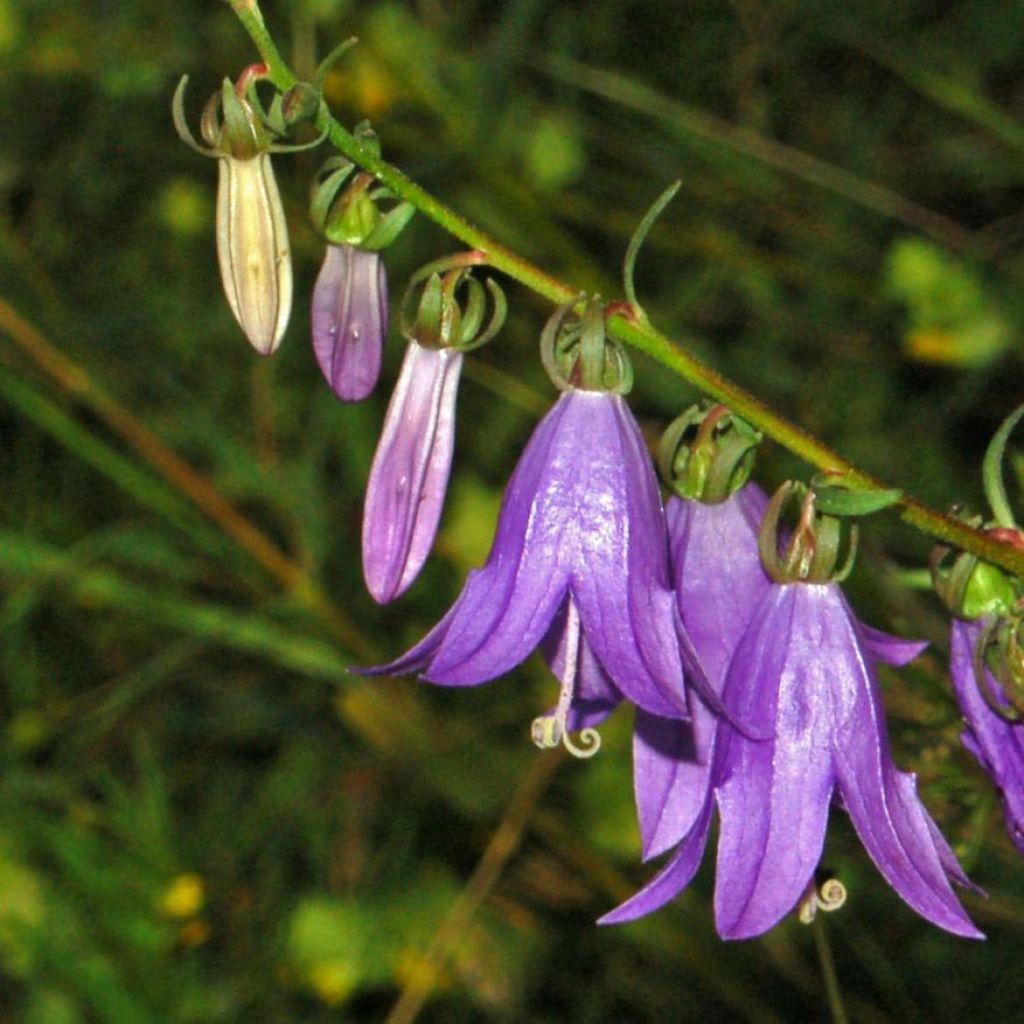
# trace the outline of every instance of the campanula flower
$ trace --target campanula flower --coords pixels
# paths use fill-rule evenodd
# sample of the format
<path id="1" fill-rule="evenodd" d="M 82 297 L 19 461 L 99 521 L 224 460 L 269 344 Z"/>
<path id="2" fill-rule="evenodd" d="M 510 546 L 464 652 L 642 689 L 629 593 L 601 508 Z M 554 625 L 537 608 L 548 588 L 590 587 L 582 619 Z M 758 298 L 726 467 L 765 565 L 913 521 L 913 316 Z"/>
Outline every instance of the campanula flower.
<path id="1" fill-rule="evenodd" d="M 716 735 L 708 794 L 694 823 L 663 870 L 641 891 L 601 920 L 606 924 L 633 919 L 660 907 L 689 883 L 701 861 L 715 806 L 720 818 L 715 895 L 716 926 L 723 938 L 748 938 L 767 931 L 800 902 L 811 884 L 822 851 L 830 803 L 838 796 L 874 863 L 901 897 L 922 916 L 957 935 L 981 937 L 954 895 L 949 880 L 969 885 L 951 850 L 917 796 L 914 775 L 900 772 L 892 762 L 874 666 L 875 660 L 907 661 L 921 646 L 862 628 L 826 565 L 807 576 L 809 562 L 798 557 L 785 563 L 791 575 L 768 566 L 774 581 L 759 602 L 730 661 L 721 697 L 728 711 L 761 735 L 755 739 L 722 721 Z M 794 543 L 809 535 L 797 530 Z"/>
<path id="2" fill-rule="evenodd" d="M 660 498 L 650 459 L 638 427 L 621 394 L 568 387 L 535 430 L 518 463 L 505 494 L 490 555 L 482 568 L 471 572 L 462 593 L 438 625 L 404 656 L 371 671 L 393 673 L 419 670 L 428 681 L 445 685 L 473 685 L 491 680 L 519 664 L 547 636 L 558 615 L 568 615 L 571 601 L 590 652 L 621 692 L 641 708 L 668 717 L 687 715 L 674 602 L 669 582 L 666 535 Z"/>
<path id="3" fill-rule="evenodd" d="M 757 534 L 768 498 L 756 483 L 750 482 L 716 504 L 670 496 L 666 506 L 671 571 L 680 617 L 715 694 L 720 696 L 729 662 L 755 607 L 771 583 L 759 560 Z M 696 821 L 706 798 L 715 731 L 722 717 L 698 699 L 690 701 L 691 723 L 685 724 L 638 712 L 634 735 L 634 784 L 644 860 L 654 857 L 678 843 Z"/>

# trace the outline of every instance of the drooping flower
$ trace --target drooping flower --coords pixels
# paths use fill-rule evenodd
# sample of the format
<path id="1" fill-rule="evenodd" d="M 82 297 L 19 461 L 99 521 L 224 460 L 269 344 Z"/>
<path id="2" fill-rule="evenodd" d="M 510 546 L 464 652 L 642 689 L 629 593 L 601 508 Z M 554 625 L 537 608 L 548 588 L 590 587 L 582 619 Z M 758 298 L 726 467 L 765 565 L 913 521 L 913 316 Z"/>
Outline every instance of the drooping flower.
<path id="1" fill-rule="evenodd" d="M 915 654 L 914 645 L 861 627 L 836 582 L 827 582 L 832 566 L 820 567 L 810 581 L 798 574 L 809 564 L 797 557 L 786 565 L 802 567 L 790 581 L 774 582 L 762 597 L 730 661 L 722 696 L 729 713 L 766 738 L 751 738 L 724 721 L 717 728 L 708 794 L 694 823 L 662 871 L 640 892 L 600 920 L 605 924 L 630 920 L 662 906 L 690 882 L 701 861 L 715 806 L 720 820 L 715 897 L 716 928 L 724 938 L 751 938 L 771 928 L 802 900 L 811 883 L 822 851 L 830 802 L 838 795 L 874 863 L 901 897 L 922 916 L 957 935 L 981 937 L 954 895 L 949 880 L 969 885 L 953 854 L 917 796 L 914 775 L 900 772 L 892 762 L 873 662 L 882 658 L 900 663 Z"/>
<path id="2" fill-rule="evenodd" d="M 403 331 L 409 339 L 400 377 L 391 399 L 369 477 L 364 509 L 362 543 L 364 575 L 369 591 L 378 602 L 385 603 L 401 595 L 417 577 L 434 542 L 442 512 L 454 447 L 456 396 L 465 351 L 487 342 L 497 333 L 505 317 L 504 294 L 492 279 L 485 282 L 495 307 L 490 321 L 482 331 L 485 287 L 469 274 L 474 254 L 453 257 L 454 267 L 441 278 L 431 267 L 414 324 L 403 321 Z M 464 310 L 459 304 L 455 292 L 464 283 L 468 295 Z"/>
<path id="3" fill-rule="evenodd" d="M 714 693 L 720 696 L 729 662 L 753 611 L 771 583 L 759 560 L 757 533 L 768 498 L 756 483 L 750 482 L 718 503 L 670 497 L 666 509 L 672 579 L 681 621 L 693 644 Z M 700 699 L 690 701 L 691 723 L 683 723 L 637 712 L 634 736 L 634 785 L 644 860 L 655 857 L 680 841 L 697 820 L 707 795 L 715 732 L 721 717 Z"/>
<path id="4" fill-rule="evenodd" d="M 464 357 L 460 350 L 428 348 L 410 340 L 397 384 L 391 399 L 369 477 L 364 508 L 362 547 L 364 576 L 371 596 L 382 604 L 402 594 L 416 578 L 432 546 L 441 516 L 453 452 L 455 428 L 455 407 L 459 378 Z"/>
<path id="5" fill-rule="evenodd" d="M 968 621 L 954 618 L 951 629 L 951 650 L 950 669 L 954 690 L 966 727 L 960 739 L 992 778 L 1000 792 L 1009 835 L 1019 850 L 1024 853 L 1024 721 L 1008 700 L 1001 685 L 985 661 L 983 634 L 995 626 L 995 620 L 991 616 Z M 983 671 L 985 677 L 978 679 L 978 668 Z"/>
<path id="6" fill-rule="evenodd" d="M 438 625 L 404 656 L 371 671 L 393 673 L 420 670 L 426 680 L 445 685 L 473 685 L 490 680 L 516 666 L 545 638 L 557 616 L 574 608 L 590 651 L 622 693 L 640 707 L 667 717 L 687 715 L 673 597 L 669 584 L 666 536 L 659 493 L 643 438 L 622 396 L 610 392 L 569 387 L 535 430 L 508 484 L 490 554 L 483 568 L 471 572 L 462 593 Z"/>
<path id="7" fill-rule="evenodd" d="M 363 400 L 374 389 L 380 373 L 383 343 L 388 328 L 388 295 L 386 273 L 379 253 L 346 243 L 329 244 L 313 292 L 311 310 L 311 326 L 314 351 L 320 368 L 331 387 L 341 400 L 351 402 Z"/>

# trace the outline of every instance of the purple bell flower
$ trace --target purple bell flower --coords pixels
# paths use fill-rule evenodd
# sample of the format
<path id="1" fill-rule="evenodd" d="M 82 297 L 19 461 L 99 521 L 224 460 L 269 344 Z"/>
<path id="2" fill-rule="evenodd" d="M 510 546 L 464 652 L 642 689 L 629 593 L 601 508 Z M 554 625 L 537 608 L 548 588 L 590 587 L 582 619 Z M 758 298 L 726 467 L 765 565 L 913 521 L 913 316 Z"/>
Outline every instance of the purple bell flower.
<path id="1" fill-rule="evenodd" d="M 696 651 L 714 694 L 720 696 L 729 662 L 753 612 L 771 582 L 760 561 L 757 536 L 768 498 L 757 483 L 749 482 L 722 502 L 711 504 L 671 497 L 666 505 L 671 570 L 681 621 Z M 715 733 L 721 716 L 700 699 L 690 701 L 691 723 L 662 719 L 638 710 L 634 734 L 634 785 L 644 860 L 654 857 L 680 842 L 696 821 L 706 800 Z"/>
<path id="2" fill-rule="evenodd" d="M 668 717 L 687 716 L 682 659 L 674 604 L 669 582 L 667 546 L 662 508 L 651 461 L 639 429 L 623 398 L 613 392 L 568 388 L 536 428 L 508 485 L 490 554 L 483 568 L 471 572 L 462 593 L 447 614 L 421 642 L 392 663 L 369 670 L 374 673 L 398 673 L 419 670 L 429 682 L 457 686 L 484 683 L 518 665 L 546 636 L 557 649 L 574 618 L 592 656 L 624 696 L 650 712 Z M 576 673 L 564 672 L 561 731 L 570 704 Z M 566 651 L 579 651 L 569 639 Z"/>
<path id="3" fill-rule="evenodd" d="M 966 727 L 961 737 L 963 743 L 992 778 L 1001 793 L 1009 835 L 1019 850 L 1024 854 L 1024 723 L 999 714 L 985 699 L 979 685 L 986 685 L 993 701 L 1004 704 L 1009 715 L 1011 709 L 993 673 L 986 666 L 983 684 L 976 677 L 974 659 L 975 649 L 989 621 L 984 619 L 969 621 L 954 619 L 951 630 L 951 674 L 954 690 Z"/>
<path id="4" fill-rule="evenodd" d="M 344 244 L 329 244 L 313 292 L 311 312 L 312 339 L 316 358 L 327 381 L 341 400 L 351 402 L 363 400 L 373 390 L 380 373 L 383 342 L 388 327 L 388 299 L 386 273 L 379 253 Z"/>
<path id="5" fill-rule="evenodd" d="M 371 595 L 381 604 L 400 596 L 414 582 L 434 542 L 442 510 L 451 466 L 455 431 L 455 406 L 464 353 L 452 348 L 429 348 L 410 341 L 388 410 L 370 473 L 364 508 L 362 547 L 364 576 Z"/>
<path id="6" fill-rule="evenodd" d="M 733 715 L 770 736 L 754 740 L 722 723 L 715 746 L 711 781 L 720 819 L 715 896 L 716 927 L 723 938 L 748 938 L 769 930 L 807 894 L 822 851 L 830 801 L 838 795 L 874 863 L 901 897 L 927 920 L 960 936 L 982 938 L 953 894 L 950 881 L 970 885 L 953 854 L 917 796 L 914 776 L 897 770 L 891 758 L 873 662 L 881 657 L 901 663 L 914 653 L 914 646 L 860 626 L 837 583 L 774 583 L 761 600 L 731 660 L 723 691 L 723 702 Z M 600 920 L 602 924 L 631 920 L 662 906 L 688 884 L 699 866 L 709 831 L 713 801 L 708 796 L 692 828 L 661 872 L 640 892 Z"/>

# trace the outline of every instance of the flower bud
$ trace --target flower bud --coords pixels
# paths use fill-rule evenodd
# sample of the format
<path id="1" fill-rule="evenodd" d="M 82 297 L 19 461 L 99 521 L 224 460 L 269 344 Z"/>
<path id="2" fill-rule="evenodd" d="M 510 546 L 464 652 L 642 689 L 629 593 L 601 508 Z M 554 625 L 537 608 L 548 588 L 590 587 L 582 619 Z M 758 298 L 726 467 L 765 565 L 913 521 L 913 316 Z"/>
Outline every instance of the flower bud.
<path id="1" fill-rule="evenodd" d="M 384 604 L 401 595 L 417 577 L 433 545 L 442 512 L 453 454 L 457 389 L 464 356 L 454 348 L 429 348 L 410 341 L 371 469 L 365 501 L 362 542 L 364 574 L 369 591 L 377 602 Z"/>
<path id="2" fill-rule="evenodd" d="M 181 139 L 198 153 L 218 160 L 219 174 L 216 226 L 218 260 L 224 289 L 233 314 L 257 352 L 268 356 L 277 348 L 289 319 L 292 297 L 292 271 L 286 221 L 269 154 L 283 148 L 274 142 L 274 130 L 268 118 L 245 96 L 255 80 L 267 74 L 265 65 L 255 64 L 244 70 L 235 86 L 226 78 L 221 89 L 209 99 L 201 119 L 202 147 L 191 134 L 185 120 L 183 104 L 187 75 L 180 80 L 172 104 L 173 121 Z"/>
<path id="3" fill-rule="evenodd" d="M 250 342 L 261 355 L 269 355 L 276 350 L 288 322 L 292 299 L 292 270 L 286 223 L 279 193 L 268 153 L 264 151 L 246 159 L 225 155 L 220 158 L 217 212 L 217 250 L 223 286 L 231 309 Z"/>
<path id="4" fill-rule="evenodd" d="M 313 292 L 311 314 L 312 338 L 316 358 L 328 382 L 340 399 L 351 402 L 362 400 L 373 390 L 380 372 L 383 341 L 388 327 L 388 296 L 385 270 L 379 254 L 348 244 L 329 244 Z"/>

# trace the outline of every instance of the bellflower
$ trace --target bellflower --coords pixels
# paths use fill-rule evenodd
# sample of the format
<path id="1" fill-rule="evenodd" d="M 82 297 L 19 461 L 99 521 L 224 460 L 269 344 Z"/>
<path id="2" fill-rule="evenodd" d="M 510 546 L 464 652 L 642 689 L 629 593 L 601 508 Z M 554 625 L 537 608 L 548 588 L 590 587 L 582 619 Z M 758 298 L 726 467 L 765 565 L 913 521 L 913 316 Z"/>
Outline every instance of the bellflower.
<path id="1" fill-rule="evenodd" d="M 687 715 L 673 594 L 670 589 L 665 528 L 658 488 L 641 433 L 622 396 L 611 392 L 568 387 L 534 432 L 510 480 L 500 512 L 494 543 L 484 567 L 471 573 L 462 592 L 448 613 L 421 642 L 395 661 L 370 671 L 393 673 L 420 670 L 426 680 L 444 685 L 473 685 L 490 680 L 516 666 L 558 625 L 557 616 L 576 616 L 590 652 L 623 695 L 650 712 L 668 717 Z M 572 697 L 560 701 L 564 716 Z"/>
<path id="2" fill-rule="evenodd" d="M 416 578 L 432 546 L 440 520 L 453 454 L 457 389 L 464 355 L 454 348 L 427 348 L 410 340 L 398 382 L 391 399 L 369 477 L 364 509 L 362 544 L 364 576 L 371 595 L 382 604 L 402 594 Z"/>
<path id="3" fill-rule="evenodd" d="M 1009 835 L 1019 850 L 1024 854 L 1024 725 L 1007 700 L 1001 686 L 988 665 L 976 666 L 975 652 L 986 629 L 992 626 L 994 620 L 990 617 L 971 621 L 953 620 L 951 631 L 951 675 L 955 695 L 966 725 L 961 737 L 963 743 L 992 778 L 1001 793 Z M 983 667 L 984 680 L 977 679 L 976 667 Z"/>
<path id="4" fill-rule="evenodd" d="M 328 245 L 312 296 L 311 319 L 313 347 L 319 366 L 331 387 L 342 401 L 353 402 L 362 400 L 372 391 L 380 374 L 383 342 L 388 326 L 388 297 L 386 273 L 379 253 L 346 243 Z"/>
<path id="5" fill-rule="evenodd" d="M 720 695 L 730 660 L 756 605 L 771 583 L 759 558 L 757 533 L 768 498 L 756 483 L 750 482 L 719 503 L 670 497 L 665 507 L 669 539 L 671 574 L 681 619 L 705 671 L 713 693 Z M 715 732 L 721 717 L 700 700 L 690 701 L 692 723 L 681 723 L 638 712 L 634 736 L 634 784 L 644 859 L 655 857 L 680 841 L 696 821 L 706 799 Z"/>
<path id="6" fill-rule="evenodd" d="M 916 653 L 915 645 L 861 627 L 836 582 L 827 582 L 829 569 L 806 580 L 772 571 L 774 581 L 762 597 L 730 661 L 721 697 L 730 713 L 767 738 L 751 738 L 724 722 L 717 729 L 708 795 L 694 823 L 665 867 L 643 890 L 601 920 L 606 924 L 633 919 L 660 907 L 690 882 L 702 858 L 715 806 L 720 819 L 715 896 L 716 926 L 723 938 L 746 938 L 762 934 L 781 920 L 807 893 L 822 852 L 830 802 L 838 796 L 874 863 L 901 897 L 915 910 L 936 925 L 963 936 L 981 937 L 954 895 L 949 880 L 969 885 L 953 854 L 917 796 L 914 775 L 900 772 L 892 762 L 873 661 L 905 662 Z"/>

